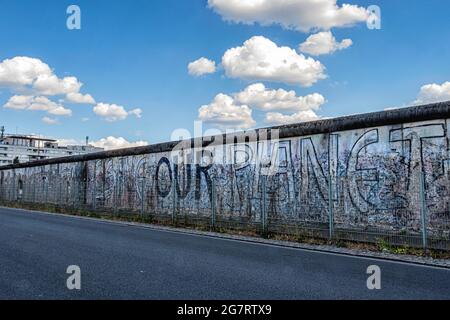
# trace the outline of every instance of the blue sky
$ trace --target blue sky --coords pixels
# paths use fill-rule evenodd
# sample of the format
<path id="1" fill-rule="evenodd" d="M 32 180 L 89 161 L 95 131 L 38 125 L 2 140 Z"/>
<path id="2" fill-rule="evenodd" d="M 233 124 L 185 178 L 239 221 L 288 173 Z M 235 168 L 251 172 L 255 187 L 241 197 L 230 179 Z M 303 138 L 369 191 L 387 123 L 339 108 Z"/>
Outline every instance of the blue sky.
<path id="1" fill-rule="evenodd" d="M 450 2 L 446 0 L 409 1 L 391 0 L 356 1 L 337 1 L 338 6 L 348 3 L 363 7 L 378 5 L 382 11 L 382 30 L 369 30 L 364 22 L 348 27 L 336 27 L 330 29 L 336 40 L 351 39 L 353 46 L 330 54 L 311 57 L 325 66 L 327 78 L 307 87 L 298 84 L 228 77 L 220 63 L 227 49 L 240 46 L 254 36 L 263 36 L 276 44 L 294 49 L 300 54 L 298 47 L 310 36 L 322 30 L 306 32 L 286 29 L 277 24 L 262 26 L 258 23 L 251 25 L 226 21 L 220 13 L 208 7 L 207 0 L 157 0 L 109 1 L 103 0 L 43 1 L 21 0 L 7 1 L 1 0 L 0 5 L 0 61 L 22 56 L 38 59 L 49 66 L 58 77 L 75 76 L 83 85 L 80 93 L 93 95 L 96 102 L 119 105 L 128 111 L 139 108 L 143 111 L 141 119 L 130 114 L 122 121 L 109 122 L 95 114 L 92 105 L 59 102 L 72 111 L 71 117 L 48 115 L 41 111 L 20 110 L 2 107 L 0 111 L 0 125 L 5 125 L 9 132 L 37 133 L 58 138 L 82 140 L 88 134 L 94 141 L 108 136 L 123 137 L 129 141 L 143 140 L 152 143 L 170 140 L 171 132 L 177 128 L 185 128 L 192 131 L 201 106 L 210 104 L 218 93 L 232 95 L 255 83 L 263 83 L 267 89 L 294 90 L 299 97 L 319 92 L 327 101 L 315 113 L 320 117 L 331 117 L 382 110 L 386 108 L 407 105 L 417 100 L 424 85 L 433 84 L 441 85 L 450 80 L 450 24 L 448 17 Z M 204 56 L 218 64 L 216 73 L 195 77 L 188 73 L 188 64 Z M 81 30 L 67 30 L 66 25 L 66 9 L 71 3 L 81 7 Z M 25 94 L 15 87 L 4 85 L 0 88 L 0 105 L 4 106 L 13 95 Z M 267 126 L 262 109 L 252 108 L 256 127 Z M 59 123 L 51 125 L 41 122 L 45 115 Z M 440 90 L 442 100 L 450 93 Z M 62 97 L 50 96 L 56 103 Z"/>

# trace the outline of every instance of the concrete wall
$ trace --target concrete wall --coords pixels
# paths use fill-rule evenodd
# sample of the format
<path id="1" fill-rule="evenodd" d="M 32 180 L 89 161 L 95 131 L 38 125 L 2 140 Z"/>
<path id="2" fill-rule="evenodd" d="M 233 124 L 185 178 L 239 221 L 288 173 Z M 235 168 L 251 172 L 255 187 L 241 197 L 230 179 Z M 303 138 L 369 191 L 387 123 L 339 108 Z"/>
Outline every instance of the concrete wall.
<path id="1" fill-rule="evenodd" d="M 175 207 L 177 214 L 199 217 L 211 216 L 211 199 L 214 195 L 217 217 L 257 223 L 261 221 L 262 204 L 264 199 L 269 220 L 274 224 L 328 223 L 331 196 L 335 227 L 362 231 L 373 230 L 419 233 L 422 225 L 420 172 L 425 176 L 423 198 L 427 215 L 426 224 L 429 233 L 448 240 L 450 227 L 450 145 L 449 141 L 450 117 L 450 102 L 432 105 L 335 119 L 297 125 L 278 127 L 280 140 L 267 143 L 260 130 L 254 134 L 242 134 L 235 138 L 238 142 L 212 147 L 210 141 L 218 142 L 227 137 L 217 136 L 207 141 L 187 141 L 182 155 L 198 156 L 200 150 L 204 156 L 211 151 L 215 156 L 213 164 L 193 163 L 175 164 L 172 151 L 178 143 L 173 143 L 66 158 L 0 168 L 0 198 L 12 200 L 17 199 L 19 184 L 25 200 L 94 205 L 113 209 L 122 208 L 139 211 L 144 206 L 146 212 L 171 215 Z M 267 176 L 265 186 L 261 184 L 266 173 L 263 163 L 268 159 L 277 164 L 276 171 Z"/>

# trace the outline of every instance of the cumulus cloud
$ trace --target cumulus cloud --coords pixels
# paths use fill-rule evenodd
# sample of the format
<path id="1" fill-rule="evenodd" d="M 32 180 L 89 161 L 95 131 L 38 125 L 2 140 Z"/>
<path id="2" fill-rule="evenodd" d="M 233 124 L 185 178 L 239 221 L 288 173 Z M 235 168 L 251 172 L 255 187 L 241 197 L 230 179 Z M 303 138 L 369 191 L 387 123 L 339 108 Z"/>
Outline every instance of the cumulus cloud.
<path id="1" fill-rule="evenodd" d="M 199 110 L 199 114 L 198 118 L 204 122 L 216 125 L 222 128 L 237 129 L 248 129 L 256 124 L 255 120 L 252 117 L 252 110 L 246 105 L 241 105 L 237 104 L 232 97 L 221 93 L 216 96 L 210 104 L 202 106 Z"/>
<path id="2" fill-rule="evenodd" d="M 265 116 L 265 123 L 275 125 L 318 120 L 322 117 L 315 114 L 326 101 L 326 100 L 321 94 L 315 93 L 304 96 L 297 96 L 296 91 L 287 91 L 283 89 L 268 89 L 263 83 L 256 83 L 249 86 L 242 91 L 231 95 L 219 94 L 215 97 L 214 101 L 208 105 L 202 106 L 199 110 L 199 119 L 203 121 L 217 125 L 222 128 L 237 129 L 248 129 L 256 124 L 252 117 L 252 108 L 267 112 Z"/>
<path id="3" fill-rule="evenodd" d="M 0 64 L 0 87 L 8 88 L 14 91 L 22 91 L 27 90 L 31 92 L 35 95 L 53 96 L 60 95 L 66 95 L 69 101 L 75 103 L 86 103 L 86 99 L 91 104 L 93 99 L 90 95 L 82 96 L 79 92 L 83 84 L 77 78 L 72 76 L 61 78 L 57 77 L 49 66 L 39 59 L 29 57 L 20 56 L 10 59 L 5 59 Z M 81 96 L 85 99 L 80 99 Z"/>
<path id="4" fill-rule="evenodd" d="M 351 39 L 345 39 L 340 42 L 337 42 L 331 31 L 325 31 L 309 36 L 305 42 L 300 45 L 299 50 L 305 53 L 316 56 L 321 55 L 331 54 L 339 50 L 342 50 L 350 47 L 353 43 Z"/>
<path id="5" fill-rule="evenodd" d="M 94 104 L 96 103 L 94 98 L 89 94 L 86 94 L 84 95 L 80 93 L 76 92 L 71 92 L 73 93 L 68 93 L 66 97 L 68 102 L 79 104 Z"/>
<path id="6" fill-rule="evenodd" d="M 264 111 L 278 111 L 276 112 L 267 112 L 265 116 L 265 123 L 272 125 L 278 125 L 303 122 L 319 120 L 320 118 L 316 113 L 327 100 L 321 94 L 315 93 L 305 96 L 297 96 L 296 91 L 287 91 L 283 89 L 271 90 L 273 89 L 267 89 L 263 83 L 258 83 L 249 86 L 242 91 L 234 95 L 236 101 Z M 291 114 L 283 114 L 287 112 L 291 112 Z"/>
<path id="7" fill-rule="evenodd" d="M 11 97 L 8 101 L 4 106 L 4 108 L 19 110 L 23 110 L 28 108 L 32 101 L 34 97 L 32 96 L 14 95 L 16 96 Z"/>
<path id="8" fill-rule="evenodd" d="M 148 141 L 139 140 L 141 141 L 130 142 L 124 138 L 120 137 L 109 136 L 96 141 L 91 141 L 89 144 L 95 147 L 102 148 L 106 150 L 111 150 L 125 148 L 145 146 L 148 145 Z M 79 140 L 71 138 L 72 139 L 57 139 L 57 143 L 61 146 L 86 145 L 84 140 Z"/>
<path id="9" fill-rule="evenodd" d="M 325 67 L 318 61 L 311 58 L 307 58 L 302 54 L 298 54 L 295 49 L 287 47 L 279 47 L 272 41 L 262 36 L 255 36 L 248 40 L 240 47 L 232 48 L 226 51 L 222 59 L 222 62 L 227 76 L 231 78 L 239 78 L 251 80 L 279 82 L 307 87 L 311 86 L 318 81 L 326 78 L 325 71 Z"/>
<path id="10" fill-rule="evenodd" d="M 335 27 L 347 27 L 368 20 L 371 15 L 366 8 L 355 5 L 346 4 L 338 5 L 336 0 L 208 0 L 208 6 L 220 15 L 227 21 L 238 23 L 251 24 L 258 23 L 262 25 L 270 25 L 277 24 L 286 29 L 296 30 L 306 32 L 313 30 L 328 30 Z"/>
<path id="11" fill-rule="evenodd" d="M 108 121 L 111 122 L 122 120 L 126 119 L 128 116 L 128 112 L 123 108 L 125 107 L 114 104 L 99 103 L 93 108 L 94 113 Z"/>
<path id="12" fill-rule="evenodd" d="M 139 109 L 135 109 L 128 111 L 122 106 L 114 104 L 98 103 L 93 109 L 94 113 L 109 122 L 113 122 L 117 121 L 124 120 L 130 115 L 134 115 L 138 118 L 141 118 L 142 110 L 138 108 Z"/>
<path id="13" fill-rule="evenodd" d="M 63 105 L 50 100 L 44 96 L 30 96 L 16 95 L 11 97 L 8 101 L 4 106 L 4 108 L 19 110 L 45 111 L 50 114 L 57 116 L 71 116 L 73 112 L 69 109 L 66 109 Z"/>
<path id="14" fill-rule="evenodd" d="M 51 118 L 46 116 L 41 119 L 42 121 L 43 122 L 49 125 L 54 125 L 59 123 L 57 119 L 53 118 Z"/>
<path id="15" fill-rule="evenodd" d="M 92 142 L 91 144 L 96 147 L 102 148 L 106 150 L 111 150 L 125 148 L 137 147 L 149 145 L 147 141 L 140 141 L 130 142 L 125 139 L 126 138 L 120 137 L 108 136 L 110 137 L 103 138 L 97 141 Z"/>
<path id="16" fill-rule="evenodd" d="M 439 102 L 450 101 L 450 82 L 445 82 L 441 84 L 432 83 L 434 84 L 429 84 L 422 86 L 419 93 L 417 98 L 414 103 L 417 104 L 423 104 Z"/>
<path id="17" fill-rule="evenodd" d="M 206 74 L 210 74 L 215 73 L 216 69 L 216 63 L 213 61 L 203 57 L 193 62 L 189 63 L 188 67 L 188 71 L 190 75 L 195 76 L 200 76 Z"/>
<path id="18" fill-rule="evenodd" d="M 49 96 L 69 94 L 70 93 L 78 93 L 82 85 L 76 77 L 67 77 L 60 79 L 55 74 L 48 75 L 44 74 L 38 76 L 33 85 L 33 89 L 34 89 L 40 94 Z"/>
<path id="19" fill-rule="evenodd" d="M 6 59 L 0 63 L 0 86 L 5 87 L 18 87 L 23 86 L 32 85 L 40 75 L 51 75 L 52 71 L 49 66 L 38 59 L 26 57 L 16 57 L 12 59 Z"/>
<path id="20" fill-rule="evenodd" d="M 58 145 L 62 146 L 79 145 L 85 145 L 85 141 L 77 140 L 72 138 L 70 139 L 56 139 L 58 144 Z"/>
<path id="21" fill-rule="evenodd" d="M 237 102 L 248 105 L 252 107 L 260 109 L 264 111 L 272 111 L 276 110 L 283 111 L 290 111 L 295 112 L 313 110 L 318 110 L 326 101 L 324 97 L 320 94 L 316 93 L 305 96 L 297 96 L 296 91 L 287 91 L 283 89 L 274 90 L 268 89 L 261 83 L 257 83 L 247 87 L 241 92 L 234 95 Z"/>
<path id="22" fill-rule="evenodd" d="M 285 115 L 281 113 L 275 112 L 270 112 L 266 114 L 265 121 L 267 124 L 274 125 L 282 125 L 303 122 L 315 121 L 321 119 L 315 112 L 311 110 L 303 111 L 289 115 Z"/>

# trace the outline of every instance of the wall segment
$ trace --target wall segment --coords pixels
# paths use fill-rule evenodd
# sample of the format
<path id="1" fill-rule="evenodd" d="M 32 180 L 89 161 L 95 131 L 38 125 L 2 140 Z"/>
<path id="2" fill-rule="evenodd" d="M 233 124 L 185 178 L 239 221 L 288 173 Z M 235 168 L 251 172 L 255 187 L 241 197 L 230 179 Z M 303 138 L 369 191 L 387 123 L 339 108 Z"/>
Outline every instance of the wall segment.
<path id="1" fill-rule="evenodd" d="M 224 136 L 184 141 L 181 149 L 174 153 L 177 142 L 43 161 L 0 168 L 0 199 L 12 201 L 48 202 L 125 210 L 170 216 L 174 215 L 210 219 L 212 207 L 218 220 L 257 224 L 264 218 L 261 212 L 265 212 L 269 226 L 294 226 L 298 228 L 327 228 L 331 219 L 337 231 L 362 234 L 375 236 L 364 238 L 374 242 L 378 234 L 421 237 L 425 225 L 426 236 L 439 242 L 439 248 L 448 249 L 450 226 L 450 145 L 449 141 L 450 115 L 450 103 L 436 104 L 280 127 L 240 134 L 234 137 Z M 205 163 L 205 156 L 213 156 L 213 161 Z M 279 139 L 268 139 L 278 131 Z"/>

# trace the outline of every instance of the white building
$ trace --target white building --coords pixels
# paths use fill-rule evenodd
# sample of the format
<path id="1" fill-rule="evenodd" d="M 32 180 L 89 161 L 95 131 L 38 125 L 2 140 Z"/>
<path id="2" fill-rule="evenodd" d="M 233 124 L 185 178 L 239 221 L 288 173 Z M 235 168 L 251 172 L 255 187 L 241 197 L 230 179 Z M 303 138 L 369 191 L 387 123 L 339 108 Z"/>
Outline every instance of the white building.
<path id="1" fill-rule="evenodd" d="M 29 135 L 22 135 L 4 134 L 3 126 L 0 131 L 0 166 L 16 163 L 21 163 L 52 158 L 61 157 L 84 154 L 103 151 L 104 149 L 94 147 L 90 145 L 59 146 L 56 140 Z"/>

